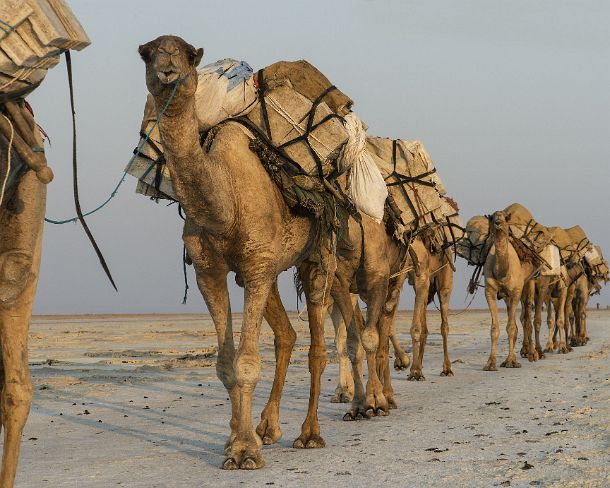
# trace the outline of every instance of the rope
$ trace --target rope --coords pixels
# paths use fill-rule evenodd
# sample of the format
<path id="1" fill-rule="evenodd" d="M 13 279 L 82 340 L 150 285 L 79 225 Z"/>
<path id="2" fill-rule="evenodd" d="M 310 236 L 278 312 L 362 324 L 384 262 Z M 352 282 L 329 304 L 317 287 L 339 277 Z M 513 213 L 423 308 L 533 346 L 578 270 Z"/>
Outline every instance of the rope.
<path id="1" fill-rule="evenodd" d="M 158 115 L 153 125 L 145 135 L 144 139 L 136 149 L 121 177 L 119 181 L 110 195 L 105 201 L 93 209 L 83 214 L 85 217 L 97 212 L 107 205 L 116 195 L 119 189 L 124 182 L 130 168 L 144 146 L 148 141 L 151 133 L 158 125 L 163 114 L 165 113 L 174 97 L 179 86 L 189 77 L 188 73 L 184 78 L 176 80 L 173 90 L 166 104 L 163 109 Z M 77 221 L 79 217 L 74 217 L 68 219 L 60 220 L 56 220 L 45 218 L 45 221 L 52 224 L 60 225 Z"/>
<path id="2" fill-rule="evenodd" d="M 0 29 L 1 29 L 7 33 L 9 33 L 15 30 L 15 27 L 6 22 L 2 20 L 0 20 Z"/>
<path id="3" fill-rule="evenodd" d="M 82 214 L 79 198 L 78 184 L 77 161 L 76 126 L 74 96 L 72 71 L 71 54 L 68 49 L 65 54 L 69 87 L 70 104 L 72 123 L 72 155 L 73 177 L 73 193 L 76 213 L 81 224 L 95 252 L 104 271 L 115 290 L 118 291 L 117 287 L 114 281 L 108 266 L 102 253 Z"/>
<path id="4" fill-rule="evenodd" d="M 14 133 L 14 128 L 12 123 L 6 115 L 2 114 L 3 117 L 7 120 L 11 127 L 11 136 L 9 141 L 7 157 L 7 167 L 6 174 L 2 183 L 2 186 L 0 190 L 0 205 L 2 205 L 3 200 L 6 186 L 11 169 L 11 155 Z"/>
<path id="5" fill-rule="evenodd" d="M 293 119 L 289 113 L 284 109 L 278 101 L 268 94 L 266 97 L 268 99 L 269 105 L 293 127 L 296 131 L 302 135 L 306 133 L 306 129 L 302 128 L 297 121 Z M 322 146 L 329 152 L 333 149 L 325 145 L 322 141 L 312 134 L 310 132 L 309 136 Z M 320 158 L 321 154 L 312 147 L 312 148 Z"/>

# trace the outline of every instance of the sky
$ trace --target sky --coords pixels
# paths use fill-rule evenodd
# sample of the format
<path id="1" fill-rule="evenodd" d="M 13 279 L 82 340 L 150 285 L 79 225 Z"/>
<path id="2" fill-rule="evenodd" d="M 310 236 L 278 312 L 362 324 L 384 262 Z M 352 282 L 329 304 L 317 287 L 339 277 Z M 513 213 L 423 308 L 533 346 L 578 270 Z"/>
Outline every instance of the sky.
<path id="1" fill-rule="evenodd" d="M 203 65 L 228 57 L 247 61 L 255 70 L 281 60 L 307 59 L 355 101 L 354 111 L 369 125 L 369 135 L 421 140 L 432 157 L 450 195 L 459 203 L 462 218 L 489 213 L 515 202 L 523 203 L 543 225 L 568 227 L 579 224 L 610 258 L 610 161 L 610 2 L 548 0 L 346 1 L 235 1 L 71 0 L 70 4 L 92 41 L 91 46 L 73 55 L 81 204 L 86 211 L 108 198 L 136 146 L 146 95 L 144 65 L 138 55 L 137 46 L 164 34 L 174 34 L 205 50 Z M 98 313 L 179 313 L 207 311 L 189 268 L 189 302 L 183 306 L 181 223 L 175 207 L 157 204 L 135 193 L 136 180 L 128 175 L 117 196 L 103 210 L 87 219 L 112 271 L 120 292 L 112 290 L 80 225 L 46 225 L 35 314 Z M 49 187 L 47 216 L 55 220 L 74 216 L 71 180 L 71 129 L 66 69 L 63 60 L 28 99 L 52 142 L 46 154 L 56 178 Z M 451 307 L 460 310 L 468 298 L 465 289 L 471 269 L 459 258 Z M 279 278 L 285 308 L 295 310 L 296 299 L 290 270 Z M 244 295 L 230 278 L 233 310 L 241 310 Z M 412 307 L 414 292 L 406 286 L 401 301 L 402 308 Z M 610 306 L 610 293 L 606 290 L 590 302 Z M 485 307 L 483 293 L 479 293 L 472 306 Z"/>

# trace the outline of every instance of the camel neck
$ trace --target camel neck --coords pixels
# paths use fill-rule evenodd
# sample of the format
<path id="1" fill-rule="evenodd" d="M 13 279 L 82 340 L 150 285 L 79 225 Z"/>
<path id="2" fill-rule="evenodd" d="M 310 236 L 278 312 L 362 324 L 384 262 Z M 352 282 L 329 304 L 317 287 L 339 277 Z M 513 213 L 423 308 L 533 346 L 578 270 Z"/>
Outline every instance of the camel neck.
<path id="1" fill-rule="evenodd" d="M 234 199 L 228 171 L 218 162 L 207 156 L 201 148 L 194 100 L 194 96 L 186 97 L 178 93 L 160 120 L 159 128 L 164 148 L 165 157 L 172 181 L 173 188 L 188 218 L 208 232 L 215 234 L 225 233 L 232 225 L 234 217 Z M 164 100 L 156 100 L 157 108 Z"/>
<path id="2" fill-rule="evenodd" d="M 497 229 L 494 234 L 494 242 L 496 258 L 496 268 L 495 273 L 498 278 L 506 276 L 509 266 L 509 244 L 506 232 Z"/>

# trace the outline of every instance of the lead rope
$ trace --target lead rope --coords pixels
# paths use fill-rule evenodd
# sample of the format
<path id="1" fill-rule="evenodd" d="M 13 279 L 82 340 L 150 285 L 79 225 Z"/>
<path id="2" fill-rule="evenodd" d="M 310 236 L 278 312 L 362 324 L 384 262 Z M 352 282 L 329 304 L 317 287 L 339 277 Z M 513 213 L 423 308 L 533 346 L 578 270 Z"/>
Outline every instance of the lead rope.
<path id="1" fill-rule="evenodd" d="M 72 145 L 73 181 L 73 193 L 76 213 L 81 224 L 94 249 L 96 254 L 103 269 L 115 290 L 118 291 L 117 287 L 112 277 L 110 270 L 100 249 L 84 218 L 80 205 L 78 187 L 77 160 L 76 131 L 75 109 L 74 100 L 72 74 L 71 55 L 68 49 L 65 53 L 68 78 L 72 123 L 72 134 L 73 138 Z"/>
<path id="2" fill-rule="evenodd" d="M 108 204 L 115 196 L 126 177 L 131 166 L 143 147 L 147 142 L 152 131 L 158 124 L 162 115 L 163 115 L 169 106 L 180 84 L 188 78 L 188 73 L 184 78 L 176 80 L 173 90 L 165 106 L 158 116 L 154 124 L 148 132 L 143 140 L 137 148 L 129 162 L 121 178 L 111 194 L 103 203 L 89 212 L 83 213 L 80 204 L 78 191 L 77 168 L 76 133 L 76 127 L 74 101 L 72 73 L 71 59 L 70 50 L 65 51 L 72 117 L 73 139 L 73 182 L 75 209 L 78 217 L 61 220 L 56 220 L 45 218 L 46 222 L 59 225 L 79 221 L 82 225 L 97 255 L 101 265 L 104 270 L 114 289 L 118 290 L 105 260 L 84 218 L 98 211 Z"/>
<path id="3" fill-rule="evenodd" d="M 135 159 L 140 156 L 140 153 L 145 144 L 147 144 L 150 138 L 150 134 L 158 125 L 163 114 L 165 113 L 174 97 L 178 88 L 183 82 L 187 80 L 189 75 L 187 74 L 184 78 L 176 80 L 173 90 L 167 102 L 162 111 L 158 114 L 157 118 L 152 126 L 144 136 L 144 137 L 134 152 L 125 169 L 121 178 L 110 195 L 105 201 L 95 208 L 83 214 L 85 217 L 97 212 L 107 205 L 116 195 L 120 187 L 123 183 Z M 45 218 L 45 221 L 52 224 L 60 225 L 77 221 L 77 217 L 61 220 L 56 220 Z"/>

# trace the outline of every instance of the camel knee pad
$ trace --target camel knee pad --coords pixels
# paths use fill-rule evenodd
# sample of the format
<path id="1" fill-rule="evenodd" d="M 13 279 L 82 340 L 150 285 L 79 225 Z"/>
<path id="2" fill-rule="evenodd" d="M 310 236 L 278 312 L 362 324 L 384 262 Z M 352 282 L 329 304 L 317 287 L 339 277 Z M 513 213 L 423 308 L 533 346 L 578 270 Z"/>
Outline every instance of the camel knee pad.
<path id="1" fill-rule="evenodd" d="M 14 302 L 25 289 L 34 276 L 31 269 L 32 265 L 32 259 L 29 254 L 21 251 L 9 251 L 0 255 L 0 305 L 9 305 Z"/>

